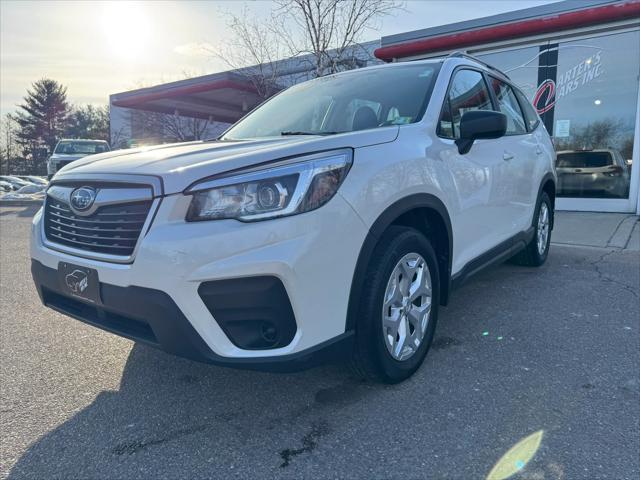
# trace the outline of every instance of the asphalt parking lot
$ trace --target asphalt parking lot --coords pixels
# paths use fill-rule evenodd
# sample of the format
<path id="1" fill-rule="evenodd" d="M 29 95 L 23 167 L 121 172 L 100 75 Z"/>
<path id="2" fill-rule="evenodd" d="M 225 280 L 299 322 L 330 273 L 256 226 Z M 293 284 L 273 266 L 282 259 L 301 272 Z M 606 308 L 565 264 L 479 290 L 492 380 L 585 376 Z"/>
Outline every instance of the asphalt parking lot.
<path id="1" fill-rule="evenodd" d="M 450 306 L 442 310 L 435 341 L 424 365 L 411 380 L 396 386 L 367 385 L 352 378 L 340 365 L 327 366 L 296 374 L 280 375 L 223 369 L 179 359 L 89 327 L 41 307 L 29 275 L 28 240 L 32 208 L 0 209 L 0 307 L 1 319 L 0 478 L 328 478 L 412 478 L 464 479 L 485 478 L 505 453 L 519 441 L 535 433 L 541 441 L 529 463 L 517 458 L 520 479 L 638 479 L 640 470 L 640 252 L 620 249 L 553 245 L 547 264 L 538 270 L 504 264 L 480 274 L 455 293 Z"/>

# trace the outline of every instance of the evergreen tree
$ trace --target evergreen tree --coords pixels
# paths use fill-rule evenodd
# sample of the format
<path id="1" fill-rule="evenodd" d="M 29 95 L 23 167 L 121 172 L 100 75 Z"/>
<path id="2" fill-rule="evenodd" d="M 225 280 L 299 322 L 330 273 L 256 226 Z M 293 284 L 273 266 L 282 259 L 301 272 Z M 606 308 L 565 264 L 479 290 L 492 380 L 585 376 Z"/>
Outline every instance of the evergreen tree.
<path id="1" fill-rule="evenodd" d="M 44 146 L 50 154 L 65 130 L 69 109 L 66 93 L 66 87 L 53 80 L 44 78 L 35 82 L 24 98 L 24 103 L 18 106 L 18 111 L 15 118 L 19 126 L 17 140 L 23 150 L 23 154 L 31 159 L 35 167 L 41 167 L 46 159 L 46 154 L 43 150 Z"/>

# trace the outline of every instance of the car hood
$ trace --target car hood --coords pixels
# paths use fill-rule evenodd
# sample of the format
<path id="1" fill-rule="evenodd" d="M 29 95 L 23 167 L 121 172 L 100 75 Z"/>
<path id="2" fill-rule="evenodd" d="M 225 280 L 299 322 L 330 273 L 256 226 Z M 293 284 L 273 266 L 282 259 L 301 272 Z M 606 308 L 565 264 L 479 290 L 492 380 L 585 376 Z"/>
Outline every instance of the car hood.
<path id="1" fill-rule="evenodd" d="M 391 142 L 397 138 L 399 126 L 391 126 L 377 129 L 326 136 L 290 136 L 256 140 L 195 142 L 165 145 L 127 150 L 118 150 L 85 157 L 61 169 L 54 180 L 63 180 L 66 175 L 81 176 L 87 180 L 98 179 L 104 174 L 129 174 L 148 175 L 163 178 L 164 194 L 170 194 L 180 192 L 196 181 L 214 175 L 241 168 L 285 158 L 341 148 L 357 148 Z"/>

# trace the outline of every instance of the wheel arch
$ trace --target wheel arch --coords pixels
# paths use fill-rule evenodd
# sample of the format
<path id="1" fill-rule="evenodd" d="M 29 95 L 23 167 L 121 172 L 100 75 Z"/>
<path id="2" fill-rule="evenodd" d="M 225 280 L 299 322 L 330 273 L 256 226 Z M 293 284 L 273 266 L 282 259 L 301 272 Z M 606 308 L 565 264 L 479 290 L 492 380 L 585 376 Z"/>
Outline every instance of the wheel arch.
<path id="1" fill-rule="evenodd" d="M 552 173 L 548 172 L 548 173 L 544 175 L 539 187 L 537 199 L 539 199 L 543 192 L 547 193 L 551 201 L 552 212 L 551 219 L 551 224 L 550 226 L 552 230 L 554 225 L 554 220 L 556 193 L 556 182 L 555 178 Z M 534 218 L 532 222 L 535 222 L 535 218 Z"/>
<path id="2" fill-rule="evenodd" d="M 451 282 L 451 272 L 453 245 L 453 237 L 450 217 L 444 203 L 434 195 L 428 194 L 415 194 L 403 198 L 394 203 L 380 214 L 369 230 L 361 248 L 352 280 L 348 306 L 346 327 L 347 331 L 355 329 L 355 323 L 367 269 L 375 248 L 384 232 L 392 225 L 400 225 L 415 228 L 423 233 L 430 239 L 437 254 L 440 280 L 440 305 L 446 305 L 448 301 Z"/>

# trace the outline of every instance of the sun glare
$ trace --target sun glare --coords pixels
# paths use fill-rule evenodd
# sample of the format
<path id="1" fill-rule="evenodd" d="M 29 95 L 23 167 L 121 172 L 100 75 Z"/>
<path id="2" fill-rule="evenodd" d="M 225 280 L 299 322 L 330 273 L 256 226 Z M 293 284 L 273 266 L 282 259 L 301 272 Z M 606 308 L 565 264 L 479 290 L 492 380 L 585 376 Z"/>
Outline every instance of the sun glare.
<path id="1" fill-rule="evenodd" d="M 150 35 L 150 20 L 143 6 L 134 2 L 118 1 L 105 3 L 102 13 L 102 22 L 109 49 L 114 56 L 126 60 L 134 60 L 144 56 Z"/>
<path id="2" fill-rule="evenodd" d="M 522 439 L 507 451 L 498 461 L 487 476 L 486 480 L 505 480 L 509 478 L 522 470 L 535 455 L 539 448 L 544 434 L 544 430 L 539 430 Z"/>

